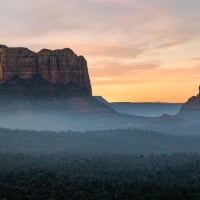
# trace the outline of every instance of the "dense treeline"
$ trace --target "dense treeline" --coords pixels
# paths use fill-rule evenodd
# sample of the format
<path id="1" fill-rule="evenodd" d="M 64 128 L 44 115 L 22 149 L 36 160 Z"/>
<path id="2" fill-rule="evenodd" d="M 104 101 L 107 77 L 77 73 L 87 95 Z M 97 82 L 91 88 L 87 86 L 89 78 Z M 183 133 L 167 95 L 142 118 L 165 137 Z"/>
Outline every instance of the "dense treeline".
<path id="1" fill-rule="evenodd" d="M 125 129 L 127 130 L 115 130 L 88 132 L 57 132 L 45 131 L 41 132 L 16 130 L 0 129 L 0 200 L 108 200 L 173 200 L 177 199 L 186 200 L 191 200 L 200 199 L 200 136 L 176 136 L 148 131 Z"/>
<path id="2" fill-rule="evenodd" d="M 29 156 L 31 155 L 0 153 L 0 199 L 9 200 L 25 200 L 29 199 L 40 200 L 40 199 L 55 200 L 120 200 L 175 200 L 179 199 L 184 200 L 194 200 L 200 198 L 200 154 L 187 154 L 186 153 L 169 155 L 151 155 L 147 156 L 141 155 L 132 155 L 106 154 L 87 156 L 77 156 L 66 153 L 54 155 Z"/>
<path id="3" fill-rule="evenodd" d="M 101 153 L 121 153 L 125 154 L 129 153 L 134 154 L 153 154 L 181 152 L 200 152 L 200 136 L 178 136 L 165 134 L 151 131 L 137 130 L 133 130 L 129 129 L 121 130 L 94 131 L 84 132 L 57 132 L 45 131 L 41 132 L 33 131 L 0 129 L 0 152 L 6 152 L 40 154 L 54 154 L 62 152 L 67 152 L 76 154 Z"/>

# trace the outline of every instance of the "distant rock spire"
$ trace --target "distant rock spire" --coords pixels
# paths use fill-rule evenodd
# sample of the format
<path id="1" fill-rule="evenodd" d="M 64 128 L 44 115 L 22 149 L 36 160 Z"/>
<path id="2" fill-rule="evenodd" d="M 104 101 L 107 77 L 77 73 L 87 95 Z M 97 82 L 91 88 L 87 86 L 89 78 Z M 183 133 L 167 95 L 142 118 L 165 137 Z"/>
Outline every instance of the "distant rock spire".
<path id="1" fill-rule="evenodd" d="M 199 87 L 199 94 L 198 94 L 200 97 L 200 84 Z"/>
<path id="2" fill-rule="evenodd" d="M 182 111 L 200 111 L 200 84 L 199 86 L 199 93 L 195 96 L 190 97 L 187 102 L 182 105 L 181 110 Z"/>

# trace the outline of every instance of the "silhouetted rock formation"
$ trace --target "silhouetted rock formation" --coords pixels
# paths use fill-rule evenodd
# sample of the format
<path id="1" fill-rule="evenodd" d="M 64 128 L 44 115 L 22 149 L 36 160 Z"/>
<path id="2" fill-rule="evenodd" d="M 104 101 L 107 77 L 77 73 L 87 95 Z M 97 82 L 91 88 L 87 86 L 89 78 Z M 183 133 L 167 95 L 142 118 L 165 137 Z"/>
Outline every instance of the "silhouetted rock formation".
<path id="1" fill-rule="evenodd" d="M 197 96 L 193 96 L 184 104 L 183 105 L 181 109 L 181 111 L 200 111 L 200 85 L 199 88 L 199 94 L 198 92 Z"/>
<path id="2" fill-rule="evenodd" d="M 25 92 L 26 95 L 28 92 L 36 95 L 44 93 L 44 94 L 52 96 L 59 94 L 70 96 L 84 95 L 92 96 L 92 91 L 88 72 L 87 63 L 83 56 L 77 56 L 72 50 L 67 48 L 59 50 L 52 50 L 44 49 L 36 53 L 26 48 L 19 47 L 17 48 L 10 48 L 4 45 L 0 45 L 0 91 L 1 95 L 5 93 L 11 92 L 14 90 L 16 94 Z"/>

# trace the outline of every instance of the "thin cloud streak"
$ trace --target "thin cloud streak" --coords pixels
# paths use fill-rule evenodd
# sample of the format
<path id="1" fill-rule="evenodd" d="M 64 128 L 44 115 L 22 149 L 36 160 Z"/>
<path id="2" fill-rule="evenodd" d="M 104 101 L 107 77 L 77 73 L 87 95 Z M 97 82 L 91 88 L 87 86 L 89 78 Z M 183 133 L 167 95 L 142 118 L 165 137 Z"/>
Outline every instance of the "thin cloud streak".
<path id="1" fill-rule="evenodd" d="M 158 64 L 144 63 L 132 63 L 126 64 L 118 62 L 114 62 L 109 64 L 107 63 L 101 65 L 104 67 L 92 68 L 90 71 L 92 76 L 93 75 L 95 77 L 116 77 L 116 78 L 120 76 L 121 77 L 129 75 L 129 76 L 141 72 L 158 68 L 159 66 Z M 125 82 L 126 84 L 126 81 Z"/>

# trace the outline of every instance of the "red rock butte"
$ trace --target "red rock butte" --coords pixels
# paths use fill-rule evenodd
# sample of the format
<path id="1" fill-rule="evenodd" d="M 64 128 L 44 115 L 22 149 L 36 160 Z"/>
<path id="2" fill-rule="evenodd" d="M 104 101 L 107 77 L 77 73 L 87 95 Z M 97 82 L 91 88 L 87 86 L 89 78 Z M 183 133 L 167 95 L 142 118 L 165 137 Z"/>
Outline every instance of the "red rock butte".
<path id="1" fill-rule="evenodd" d="M 4 45 L 0 45 L 0 85 L 4 84 L 14 79 L 18 79 L 26 81 L 32 79 L 36 76 L 47 82 L 54 84 L 61 84 L 66 86 L 72 83 L 78 87 L 83 89 L 85 93 L 90 96 L 92 95 L 92 92 L 90 80 L 88 72 L 87 62 L 83 56 L 77 56 L 72 50 L 68 48 L 53 50 L 43 49 L 36 53 L 32 51 L 27 48 L 21 47 L 8 47 Z"/>

